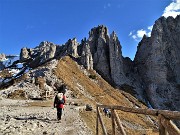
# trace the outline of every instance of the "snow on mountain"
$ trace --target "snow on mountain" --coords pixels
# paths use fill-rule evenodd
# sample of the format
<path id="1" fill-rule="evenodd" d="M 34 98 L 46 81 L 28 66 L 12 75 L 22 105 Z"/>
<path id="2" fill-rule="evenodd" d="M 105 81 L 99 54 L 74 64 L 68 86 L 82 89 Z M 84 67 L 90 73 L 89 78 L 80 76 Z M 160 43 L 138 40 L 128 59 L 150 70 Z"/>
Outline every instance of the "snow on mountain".
<path id="1" fill-rule="evenodd" d="M 1 61 L 4 66 L 7 67 L 13 64 L 13 62 L 17 61 L 18 59 L 19 61 L 19 55 L 14 55 L 12 56 L 6 56 L 6 58 L 2 60 Z"/>

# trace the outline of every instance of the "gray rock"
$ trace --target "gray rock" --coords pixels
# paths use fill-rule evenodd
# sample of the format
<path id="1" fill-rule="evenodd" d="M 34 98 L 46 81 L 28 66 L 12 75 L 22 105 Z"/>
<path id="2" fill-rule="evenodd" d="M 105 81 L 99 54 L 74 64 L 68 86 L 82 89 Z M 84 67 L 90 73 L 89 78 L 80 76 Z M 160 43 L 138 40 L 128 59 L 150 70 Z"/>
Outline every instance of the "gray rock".
<path id="1" fill-rule="evenodd" d="M 50 42 L 46 41 L 42 42 L 41 41 L 40 45 L 33 49 L 23 48 L 21 49 L 20 56 L 20 62 L 26 62 L 29 66 L 33 68 L 38 66 L 39 65 L 40 65 L 49 60 L 55 57 L 56 51 L 56 45 Z"/>
<path id="2" fill-rule="evenodd" d="M 26 47 L 25 47 L 21 49 L 20 56 L 20 62 L 23 62 L 30 58 L 29 51 Z"/>
<path id="3" fill-rule="evenodd" d="M 7 59 L 6 58 L 6 55 L 2 53 L 0 55 L 0 70 L 3 70 L 5 67 L 4 63 L 3 65 L 3 60 Z"/>
<path id="4" fill-rule="evenodd" d="M 102 25 L 99 26 L 94 28 L 89 32 L 89 36 L 88 41 L 87 41 L 90 46 L 91 54 L 92 52 L 93 62 L 93 68 L 107 80 L 111 81 L 110 72 L 109 54 L 109 40 L 108 31 L 106 27 Z"/>
<path id="5" fill-rule="evenodd" d="M 110 69 L 111 73 L 110 74 L 112 79 L 114 83 L 118 85 L 123 85 L 121 84 L 127 83 L 127 79 L 124 74 L 123 67 L 124 66 L 123 63 L 123 59 L 121 50 L 121 46 L 117 36 L 116 37 L 116 32 L 115 34 L 114 30 L 110 36 L 109 45 L 109 51 L 110 65 Z"/>
<path id="6" fill-rule="evenodd" d="M 76 38 L 71 39 L 73 40 L 69 39 L 68 42 L 65 44 L 66 48 L 66 56 L 67 54 L 72 56 L 76 58 L 78 57 L 78 49 L 79 43 L 78 43 Z"/>
<path id="7" fill-rule="evenodd" d="M 0 55 L 0 61 L 5 60 L 6 59 L 6 55 L 2 53 Z"/>
<path id="8" fill-rule="evenodd" d="M 82 46 L 82 52 L 80 60 L 81 62 L 88 70 L 93 69 L 93 60 L 92 55 L 90 49 L 90 47 L 88 43 L 84 43 Z"/>
<path id="9" fill-rule="evenodd" d="M 92 111 L 93 109 L 91 105 L 87 104 L 86 107 L 86 111 Z"/>
<path id="10" fill-rule="evenodd" d="M 135 59 L 135 63 L 140 76 L 141 76 L 145 83 L 146 88 L 145 89 L 149 100 L 153 107 L 163 109 L 179 110 L 180 106 L 179 98 L 180 96 L 180 69 L 179 71 L 180 63 L 180 37 L 180 16 L 177 16 L 175 19 L 171 17 L 166 18 L 162 17 L 160 18 L 156 21 L 152 31 L 151 37 L 144 37 L 140 43 L 139 44 Z"/>
<path id="11" fill-rule="evenodd" d="M 55 45 L 52 43 L 45 41 L 46 42 L 41 42 L 41 44 L 39 46 L 40 55 L 41 59 L 41 63 L 43 63 L 52 58 L 55 56 L 56 49 L 56 45 Z"/>
<path id="12" fill-rule="evenodd" d="M 5 67 L 3 63 L 3 62 L 0 61 L 0 70 L 3 70 Z"/>

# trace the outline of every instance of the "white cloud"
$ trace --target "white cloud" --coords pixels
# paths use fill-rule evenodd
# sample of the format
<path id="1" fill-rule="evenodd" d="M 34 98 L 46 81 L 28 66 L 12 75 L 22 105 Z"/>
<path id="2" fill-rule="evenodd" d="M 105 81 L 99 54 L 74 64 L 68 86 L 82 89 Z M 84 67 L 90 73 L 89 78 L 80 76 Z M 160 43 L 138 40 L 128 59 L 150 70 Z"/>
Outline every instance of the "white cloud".
<path id="1" fill-rule="evenodd" d="M 147 30 L 142 29 L 135 31 L 134 30 L 130 32 L 128 36 L 132 37 L 135 41 L 140 41 L 144 35 L 148 36 L 149 38 L 151 35 L 152 27 L 154 26 L 149 26 L 148 25 Z"/>
<path id="2" fill-rule="evenodd" d="M 171 16 L 175 18 L 176 16 L 180 14 L 180 0 L 174 0 L 166 7 L 162 16 L 163 16 L 167 18 L 169 16 Z M 136 31 L 131 31 L 129 34 L 130 38 L 131 37 L 136 41 L 140 41 L 144 35 L 144 34 L 149 37 L 150 35 L 151 37 L 151 33 L 153 26 L 149 26 L 145 29 L 141 29 Z"/>
<path id="3" fill-rule="evenodd" d="M 142 30 L 138 30 L 137 32 L 137 36 L 138 38 L 142 38 L 146 33 L 147 36 L 147 34 L 146 30 L 140 29 Z"/>
<path id="4" fill-rule="evenodd" d="M 180 0 L 175 0 L 172 2 L 166 7 L 162 16 L 166 17 L 167 18 L 169 16 L 171 16 L 175 18 L 176 16 L 180 14 Z"/>
<path id="5" fill-rule="evenodd" d="M 152 31 L 153 25 L 152 26 L 148 26 L 148 30 Z"/>
<path id="6" fill-rule="evenodd" d="M 151 31 L 147 33 L 147 36 L 150 37 L 151 35 Z"/>
<path id="7" fill-rule="evenodd" d="M 137 36 L 136 35 L 132 35 L 132 38 L 136 40 L 137 38 Z"/>
<path id="8" fill-rule="evenodd" d="M 132 30 L 129 34 L 130 37 L 133 33 Z"/>

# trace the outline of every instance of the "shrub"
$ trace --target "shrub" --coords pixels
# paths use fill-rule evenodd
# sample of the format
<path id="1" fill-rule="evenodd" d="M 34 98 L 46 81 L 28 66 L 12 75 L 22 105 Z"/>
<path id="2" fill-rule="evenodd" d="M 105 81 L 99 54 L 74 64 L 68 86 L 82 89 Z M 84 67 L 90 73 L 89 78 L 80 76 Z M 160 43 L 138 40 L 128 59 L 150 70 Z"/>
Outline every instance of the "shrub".
<path id="1" fill-rule="evenodd" d="M 96 79 L 96 75 L 89 75 L 89 78 L 94 79 Z"/>

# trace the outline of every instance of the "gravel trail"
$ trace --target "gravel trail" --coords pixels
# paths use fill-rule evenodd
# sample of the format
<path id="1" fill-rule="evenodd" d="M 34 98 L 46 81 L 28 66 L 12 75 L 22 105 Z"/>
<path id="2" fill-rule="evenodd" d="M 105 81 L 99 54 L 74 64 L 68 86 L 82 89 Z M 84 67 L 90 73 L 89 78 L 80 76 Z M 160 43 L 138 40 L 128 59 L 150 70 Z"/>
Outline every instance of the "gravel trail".
<path id="1" fill-rule="evenodd" d="M 27 106 L 28 101 L 29 102 L 33 102 L 34 101 L 23 100 L 1 99 L 0 100 L 0 135 L 46 135 L 44 134 L 51 135 L 92 135 L 92 133 L 86 125 L 81 118 L 79 114 L 79 110 L 74 107 L 76 106 L 70 105 L 66 105 L 63 114 L 61 122 L 57 121 L 56 118 L 56 109 L 52 107 L 32 106 Z"/>

